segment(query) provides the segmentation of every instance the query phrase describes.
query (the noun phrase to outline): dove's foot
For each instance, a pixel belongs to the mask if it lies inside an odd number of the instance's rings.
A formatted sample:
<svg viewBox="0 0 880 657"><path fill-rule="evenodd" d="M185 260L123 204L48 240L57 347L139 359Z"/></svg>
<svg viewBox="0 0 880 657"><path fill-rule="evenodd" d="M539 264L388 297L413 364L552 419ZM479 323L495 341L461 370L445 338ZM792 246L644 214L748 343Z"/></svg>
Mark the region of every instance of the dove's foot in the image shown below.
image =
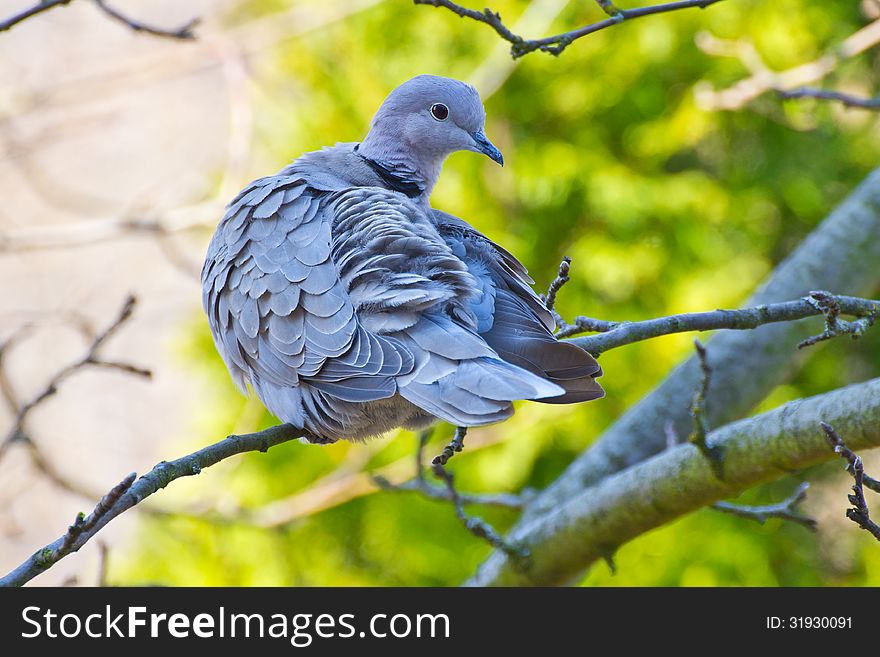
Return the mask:
<svg viewBox="0 0 880 657"><path fill-rule="evenodd" d="M307 431L304 431L303 435L301 436L301 440L309 444L321 445L325 445L332 444L338 441L336 438L322 437Z"/></svg>
<svg viewBox="0 0 880 657"><path fill-rule="evenodd" d="M463 450L464 444L464 439L467 433L467 427L457 427L453 438L440 454L433 459L432 464L436 466L443 466L452 458L454 454Z"/></svg>

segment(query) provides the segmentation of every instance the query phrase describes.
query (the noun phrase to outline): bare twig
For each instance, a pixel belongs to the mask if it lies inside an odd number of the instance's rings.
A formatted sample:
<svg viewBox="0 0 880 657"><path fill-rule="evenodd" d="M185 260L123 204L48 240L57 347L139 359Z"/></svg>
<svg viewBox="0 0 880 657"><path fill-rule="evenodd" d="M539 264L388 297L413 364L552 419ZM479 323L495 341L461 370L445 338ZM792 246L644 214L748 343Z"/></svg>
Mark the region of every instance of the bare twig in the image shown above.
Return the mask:
<svg viewBox="0 0 880 657"><path fill-rule="evenodd" d="M25 427L26 419L33 409L50 397L56 394L61 383L78 371L89 366L101 367L119 370L131 374L147 378L151 376L150 371L125 362L104 359L97 354L104 343L131 317L136 301L135 296L128 296L125 301L121 310L116 319L103 331L94 338L83 357L59 370L33 398L19 407L12 427L2 443L7 444L27 438Z"/></svg>
<svg viewBox="0 0 880 657"><path fill-rule="evenodd" d="M704 412L704 408L711 380L711 368L708 363L706 348L702 344L696 337L694 343L698 358L702 375L698 389L694 394L690 409L691 416L693 420L693 430L689 438L690 442L696 444L702 448L706 446L705 441L709 428Z"/></svg>
<svg viewBox="0 0 880 657"><path fill-rule="evenodd" d="M813 98L821 100L827 100L841 103L846 107L876 110L880 110L880 96L868 98L859 97L849 94L837 91L804 87L779 92L780 97L784 99L790 99Z"/></svg>
<svg viewBox="0 0 880 657"><path fill-rule="evenodd" d="M849 335L854 339L860 338L875 322L880 312L880 306L876 307L871 313L857 320L850 322L840 320L841 308L839 301L835 296L828 292L822 291L811 291L806 299L822 312L825 318L825 328L822 333L808 338L802 341L797 345L798 349L813 345L819 342L843 335Z"/></svg>
<svg viewBox="0 0 880 657"><path fill-rule="evenodd" d="M452 502L457 516L467 530L476 536L486 541L492 546L520 560L527 555L518 548L507 542L484 520L467 514L463 506L470 504L484 504L522 510L525 502L523 497L510 494L484 495L468 495L459 493L454 484L454 475L445 469L444 465L456 451L461 451L466 428L458 427L454 438L441 455L433 459L432 471L446 485L441 488L429 483L425 477L422 462L424 449L431 432L426 430L420 434L415 459L416 474L414 478L402 484L392 484L386 478L374 475L372 480L381 490L401 492L410 491L417 492L430 499L441 500Z"/></svg>
<svg viewBox="0 0 880 657"><path fill-rule="evenodd" d="M61 369L26 403L19 403L3 367L3 357L10 347L30 330L33 325L26 325L18 330L0 346L0 389L15 417L13 424L0 444L0 460L14 443L22 444L27 448L31 461L38 470L50 480L64 490L88 499L94 499L95 493L67 477L53 465L30 435L27 428L27 419L38 406L57 393L59 386L68 378L86 367L102 367L114 369L137 376L150 378L150 371L125 362L102 359L98 352L110 337L131 317L136 301L133 296L128 296L115 320L99 334L93 336L84 356ZM78 318L77 329L85 335L89 330L82 319Z"/></svg>
<svg viewBox="0 0 880 657"><path fill-rule="evenodd" d="M400 484L393 484L386 478L380 475L373 475L372 479L377 486L384 491L399 492L417 492L430 499L449 501L453 500L448 486L438 487L428 482L424 475L423 459L424 449L431 432L431 430L420 432L418 446L415 457L415 464L416 474L412 479ZM458 498L463 505L477 504L502 507L514 509L521 509L525 503L525 498L512 494L497 494L473 495L458 493Z"/></svg>
<svg viewBox="0 0 880 657"><path fill-rule="evenodd" d="M852 475L851 464L856 459L856 454L850 450L838 433L829 425L823 422L821 426L828 440L835 452L841 455L847 462L847 469ZM875 479L865 474L863 480L863 484L875 492L880 493L880 480Z"/></svg>
<svg viewBox="0 0 880 657"><path fill-rule="evenodd" d="M453 498L447 486L442 488L429 483L424 479L412 479L400 484L393 484L383 477L376 475L372 479L381 490L393 492L416 492L430 499L452 502ZM458 493L459 501L464 505L478 505L493 506L518 510L523 508L526 502L522 496L502 493L494 494L472 494Z"/></svg>
<svg viewBox="0 0 880 657"><path fill-rule="evenodd" d="M853 493L847 497L853 507L846 510L846 516L861 528L867 531L880 542L880 525L871 520L864 494L864 487L867 486L876 492L880 492L880 482L865 474L861 458L852 451L832 426L822 421L820 425L825 434L828 441L835 453L839 454L847 461L846 469L854 478Z"/></svg>
<svg viewBox="0 0 880 657"><path fill-rule="evenodd" d="M559 266L556 276L549 286L548 291L544 298L545 305L549 311L554 312L557 294L562 287L570 281L570 271L571 257L564 256Z"/></svg>
<svg viewBox="0 0 880 657"><path fill-rule="evenodd" d="M432 460L432 464L443 466L457 453L462 451L464 447L464 442L467 432L467 427L457 427L453 438L443 451Z"/></svg>
<svg viewBox="0 0 880 657"><path fill-rule="evenodd" d="M499 534L490 525L480 518L468 515L464 509L464 500L455 488L453 474L449 472L435 459L432 468L435 475L445 482L449 499L451 500L458 518L469 532L482 539L503 552L516 563L520 565L528 558L528 550L506 540Z"/></svg>
<svg viewBox="0 0 880 657"><path fill-rule="evenodd" d="M710 462L714 471L719 478L723 478L723 455L722 448L716 445L709 445L706 440L710 429L706 416L706 404L712 377L712 370L709 364L707 350L699 340L695 338L694 344L697 355L701 373L700 381L693 396L690 407L690 414L693 425L692 431L688 438L689 442L696 446L699 450Z"/></svg>
<svg viewBox="0 0 880 657"><path fill-rule="evenodd" d="M762 524L769 518L778 518L800 524L812 530L816 529L817 523L815 519L802 515L797 511L797 507L806 497L809 486L809 482L803 482L793 495L778 503L766 505L741 505L722 501L714 503L711 508L715 510L758 522Z"/></svg>
<svg viewBox="0 0 880 657"><path fill-rule="evenodd" d="M191 40L195 38L194 28L199 24L200 18L194 18L177 28L171 29L159 28L128 17L117 10L107 5L106 0L94 0L95 4L107 15L113 19L127 26L135 32L143 32L155 36L181 40Z"/></svg>
<svg viewBox="0 0 880 657"><path fill-rule="evenodd" d="M52 543L35 553L13 571L0 578L0 586L21 586L43 572L63 557L78 550L101 530L111 520L179 478L198 474L204 469L232 456L250 451L266 451L272 447L301 437L302 432L286 423L256 433L237 436L233 435L221 441L173 461L159 463L148 473L135 480L134 475L130 475L104 497L90 516L77 520L67 533Z"/></svg>
<svg viewBox="0 0 880 657"><path fill-rule="evenodd" d="M20 585L48 569L63 558L78 550L92 532L104 524L103 521L125 493L129 491L137 476L133 473L127 476L100 500L89 516L79 513L64 535L56 541L33 554L26 564L6 576L0 578L0 586L13 586Z"/></svg>
<svg viewBox="0 0 880 657"><path fill-rule="evenodd" d="M140 21L132 19L106 4L105 0L93 0L97 7L109 17L128 26L133 31L146 33L156 36L182 40L190 40L196 38L193 30L198 23L200 19L192 19L185 24L175 29L166 29L148 25ZM25 20L54 8L70 4L74 0L39 0L36 4L0 22L0 32L8 30Z"/></svg>
<svg viewBox="0 0 880 657"><path fill-rule="evenodd" d="M756 98L768 92L785 92L821 80L830 74L844 61L858 55L880 42L880 20L875 20L851 35L835 47L830 49L815 60L783 71L773 71L766 64L754 45L748 42L720 39L706 32L698 35L697 46L709 55L738 58L751 74L728 88L717 90L711 88L707 82L696 88L696 100L706 109L736 110L743 107Z"/></svg>
<svg viewBox="0 0 880 657"><path fill-rule="evenodd" d="M108 586L109 546L103 541L99 541L100 557L97 581L97 586L102 588Z"/></svg>
<svg viewBox="0 0 880 657"><path fill-rule="evenodd" d="M413 0L416 5L428 5L449 10L462 18L468 18L489 25L503 39L511 43L511 55L515 59L538 50L557 56L563 52L572 42L583 37L626 21L650 15L691 8L705 8L722 0L683 0L633 9L619 9L608 0L599 1L600 7L608 14L608 18L564 33L537 39L526 39L512 32L502 21L500 14L487 8L481 11L469 9L448 0Z"/></svg>
<svg viewBox="0 0 880 657"><path fill-rule="evenodd" d="M36 4L4 20L0 21L0 32L6 31L21 22L36 15L57 7L66 5L74 0L39 0Z"/></svg>
<svg viewBox="0 0 880 657"><path fill-rule="evenodd" d="M766 324L792 321L823 314L814 297L808 296L798 300L770 304L735 310L720 309L706 312L681 314L635 322L612 322L578 316L566 331L559 331L557 337L568 337L584 331L602 331L598 334L573 339L572 342L596 356L611 349L660 336L684 332L726 329L744 330L753 329ZM852 315L860 318L850 329L838 328L836 335L848 334L858 337L869 327L880 308L880 301L832 294L823 292L837 303L842 314Z"/></svg>

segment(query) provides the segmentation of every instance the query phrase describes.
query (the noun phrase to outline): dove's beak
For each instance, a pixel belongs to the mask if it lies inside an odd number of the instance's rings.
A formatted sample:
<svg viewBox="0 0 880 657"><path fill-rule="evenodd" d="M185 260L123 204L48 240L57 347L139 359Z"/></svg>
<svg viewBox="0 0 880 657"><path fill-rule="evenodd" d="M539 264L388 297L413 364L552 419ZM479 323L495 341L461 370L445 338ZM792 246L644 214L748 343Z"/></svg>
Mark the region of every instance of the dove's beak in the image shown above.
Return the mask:
<svg viewBox="0 0 880 657"><path fill-rule="evenodd" d="M504 161L502 153L491 143L485 135L482 130L480 130L471 134L475 144L475 150L486 155L491 159L503 167Z"/></svg>

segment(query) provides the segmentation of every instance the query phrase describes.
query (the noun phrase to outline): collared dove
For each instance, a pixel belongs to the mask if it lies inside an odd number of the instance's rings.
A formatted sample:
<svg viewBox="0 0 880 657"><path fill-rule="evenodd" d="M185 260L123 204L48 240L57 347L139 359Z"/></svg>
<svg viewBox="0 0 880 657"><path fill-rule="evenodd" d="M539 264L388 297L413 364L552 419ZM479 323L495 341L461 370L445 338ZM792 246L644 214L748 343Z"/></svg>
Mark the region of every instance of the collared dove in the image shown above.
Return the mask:
<svg viewBox="0 0 880 657"><path fill-rule="evenodd" d="M273 415L303 430L306 441L319 443L364 439L401 427L419 429L442 419L461 427L483 425L509 418L514 400L573 403L602 397L599 365L587 352L553 337L554 318L531 287L534 282L515 257L462 220L430 207L428 198L447 155L460 150L480 152L503 165L502 153L484 136L485 112L478 94L472 86L452 79L423 75L408 81L391 92L372 120L369 134L361 143L343 143L304 155L276 175L261 178L248 185L228 206L209 247L202 272L203 302L214 340L232 376L244 392L249 384Z"/></svg>

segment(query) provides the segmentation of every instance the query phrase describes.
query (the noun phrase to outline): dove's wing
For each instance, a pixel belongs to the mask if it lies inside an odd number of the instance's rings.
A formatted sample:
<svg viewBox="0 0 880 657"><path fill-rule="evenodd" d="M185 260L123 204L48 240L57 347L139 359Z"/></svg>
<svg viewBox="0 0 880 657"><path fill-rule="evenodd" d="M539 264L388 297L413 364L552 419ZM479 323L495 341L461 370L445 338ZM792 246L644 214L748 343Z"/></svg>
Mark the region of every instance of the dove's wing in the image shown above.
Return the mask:
<svg viewBox="0 0 880 657"><path fill-rule="evenodd" d="M526 270L514 256L458 218L435 210L433 216L439 232L456 255L464 262L477 281L480 293L469 306L478 319L478 332L502 359L520 366L565 388L567 394L538 400L550 403L573 403L602 397L604 393L596 378L602 374L601 368L592 356L576 346L558 340L551 334L555 326L554 318L531 287L533 283Z"/></svg>
<svg viewBox="0 0 880 657"><path fill-rule="evenodd" d="M560 394L562 389L498 358L497 354L477 332L476 319L470 308L477 284L465 265L439 235L426 212L400 194L376 187L355 188L339 195L334 207L334 258L362 326L372 333L393 338L415 357L416 365L411 373L397 377L399 394L425 411L459 425L470 426L497 421L511 415L511 400L540 398Z"/></svg>

